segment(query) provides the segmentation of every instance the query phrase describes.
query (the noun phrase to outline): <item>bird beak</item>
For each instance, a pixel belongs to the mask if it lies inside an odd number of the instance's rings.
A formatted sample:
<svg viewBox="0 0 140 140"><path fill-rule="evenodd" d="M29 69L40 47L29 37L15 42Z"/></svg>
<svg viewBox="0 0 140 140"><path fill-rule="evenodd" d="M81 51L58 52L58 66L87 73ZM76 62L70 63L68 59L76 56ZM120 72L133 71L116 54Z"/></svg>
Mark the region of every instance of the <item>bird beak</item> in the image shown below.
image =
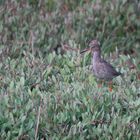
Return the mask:
<svg viewBox="0 0 140 140"><path fill-rule="evenodd" d="M83 50L79 53L82 54L88 51L91 51L91 48L87 48Z"/></svg>

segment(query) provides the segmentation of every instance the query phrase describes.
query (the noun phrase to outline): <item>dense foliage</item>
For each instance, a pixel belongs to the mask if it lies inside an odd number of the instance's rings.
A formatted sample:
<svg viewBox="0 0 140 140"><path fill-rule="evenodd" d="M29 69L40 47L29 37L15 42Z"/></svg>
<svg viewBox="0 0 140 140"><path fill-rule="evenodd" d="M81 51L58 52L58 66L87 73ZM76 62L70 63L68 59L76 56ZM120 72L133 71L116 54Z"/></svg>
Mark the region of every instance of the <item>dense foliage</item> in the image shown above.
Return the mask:
<svg viewBox="0 0 140 140"><path fill-rule="evenodd" d="M140 137L140 29L140 2L137 0L71 0L27 0L8 0L0 2L0 140L13 140L17 139L22 140L32 139L47 140L67 139L78 140L94 140L138 140ZM93 75L90 64L91 56L88 52L81 56L80 51L88 46L88 42L94 38L98 38L102 45L103 56L120 71L123 73L123 77L118 77L112 81L114 83L112 92L108 90L106 81L100 89L98 85L99 81Z"/></svg>

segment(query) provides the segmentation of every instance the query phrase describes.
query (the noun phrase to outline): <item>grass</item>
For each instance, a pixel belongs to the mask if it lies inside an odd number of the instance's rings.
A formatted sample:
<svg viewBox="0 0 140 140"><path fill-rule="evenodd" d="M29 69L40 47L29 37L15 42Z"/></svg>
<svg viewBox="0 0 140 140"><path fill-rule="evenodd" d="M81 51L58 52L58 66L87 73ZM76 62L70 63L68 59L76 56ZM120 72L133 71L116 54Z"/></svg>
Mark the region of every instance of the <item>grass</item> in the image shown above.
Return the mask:
<svg viewBox="0 0 140 140"><path fill-rule="evenodd" d="M95 139L124 140L128 139L137 140L140 138L140 72L139 26L139 1L132 2L128 0L113 1L105 0L100 1L92 0L64 1L56 0L36 1L32 0L26 1L2 1L0 7L0 68L0 140L12 140L16 139L20 140L35 139L44 140L71 139L76 140ZM107 85L105 84L100 88L98 88L99 81L95 78L90 67L91 61L91 56L87 53L80 55L79 50L86 48L88 43L92 38L97 38L101 41L103 54L105 58L119 70L123 73L123 77L118 77L112 81L114 83L112 92L109 92ZM66 46L69 48L61 54L55 51L57 47L62 45Z"/></svg>

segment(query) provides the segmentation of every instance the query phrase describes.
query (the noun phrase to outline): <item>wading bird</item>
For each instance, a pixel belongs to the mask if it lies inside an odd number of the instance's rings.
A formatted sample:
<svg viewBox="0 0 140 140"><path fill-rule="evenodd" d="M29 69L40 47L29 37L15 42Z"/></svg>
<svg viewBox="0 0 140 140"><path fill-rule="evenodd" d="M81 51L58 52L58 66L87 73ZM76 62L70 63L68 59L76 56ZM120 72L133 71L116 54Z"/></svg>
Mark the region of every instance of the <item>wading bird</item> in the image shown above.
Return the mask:
<svg viewBox="0 0 140 140"><path fill-rule="evenodd" d="M95 77L96 77L102 80L109 81L109 82L111 86L112 80L112 79L120 75L121 75L121 73L116 71L114 67L103 59L101 56L101 53L100 44L98 40L92 40L89 44L89 48L86 49L81 52L82 53L86 52L87 51L91 51L93 55L92 62L93 70ZM111 92L112 90L112 86L108 89L110 89Z"/></svg>

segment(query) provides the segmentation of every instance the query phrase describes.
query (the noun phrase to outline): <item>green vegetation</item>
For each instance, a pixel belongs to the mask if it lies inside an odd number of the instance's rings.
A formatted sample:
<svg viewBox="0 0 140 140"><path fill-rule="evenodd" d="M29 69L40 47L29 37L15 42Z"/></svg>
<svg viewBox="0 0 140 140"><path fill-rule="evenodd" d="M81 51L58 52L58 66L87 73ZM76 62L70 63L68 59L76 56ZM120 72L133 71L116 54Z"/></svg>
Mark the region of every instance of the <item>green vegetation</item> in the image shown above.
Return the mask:
<svg viewBox="0 0 140 140"><path fill-rule="evenodd" d="M3 140L54 140L133 140L139 140L140 136L140 46L140 20L140 2L137 0L133 1L129 0L57 0L44 0L40 1L32 0L7 0L0 2L0 139ZM112 92L109 92L106 82L100 89L98 86L99 81L94 76L90 67L91 61L91 56L87 53L80 55L79 51L88 46L88 42L94 38L98 38L101 42L104 57L123 73L123 77L118 77L112 82L114 83ZM70 49L65 50L63 55L56 51L56 46L66 46Z"/></svg>

